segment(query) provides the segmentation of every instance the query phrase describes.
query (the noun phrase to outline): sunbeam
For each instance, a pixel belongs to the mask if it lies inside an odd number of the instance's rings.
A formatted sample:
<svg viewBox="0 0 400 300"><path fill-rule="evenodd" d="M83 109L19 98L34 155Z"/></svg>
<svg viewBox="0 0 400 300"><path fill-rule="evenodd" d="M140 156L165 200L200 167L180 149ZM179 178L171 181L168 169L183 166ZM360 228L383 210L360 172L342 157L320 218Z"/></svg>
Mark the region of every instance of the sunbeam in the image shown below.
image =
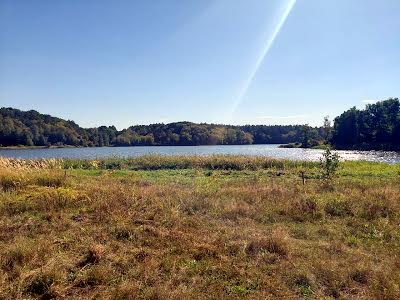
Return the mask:
<svg viewBox="0 0 400 300"><path fill-rule="evenodd" d="M246 79L237 96L234 100L228 115L228 122L232 122L234 118L234 115L237 109L243 100L243 98L246 94L253 80L265 57L269 51L287 18L289 14L293 8L297 0L288 0L286 6L284 6L282 13L279 18L272 32L266 40L265 46L263 48L254 64L250 70L249 75Z"/></svg>

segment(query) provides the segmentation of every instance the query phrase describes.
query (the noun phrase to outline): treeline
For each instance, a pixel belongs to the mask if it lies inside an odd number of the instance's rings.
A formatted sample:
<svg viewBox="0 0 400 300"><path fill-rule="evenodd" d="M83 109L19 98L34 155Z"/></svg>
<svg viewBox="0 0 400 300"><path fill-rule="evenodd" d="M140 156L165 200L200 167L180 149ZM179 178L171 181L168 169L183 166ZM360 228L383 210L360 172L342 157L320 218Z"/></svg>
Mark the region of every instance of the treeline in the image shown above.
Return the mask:
<svg viewBox="0 0 400 300"><path fill-rule="evenodd" d="M86 129L82 128L72 121L68 121L33 111L23 111L11 108L0 108L0 146L67 146L129 146L152 145L230 145L253 144L280 144L293 143L301 140L305 126L300 125L276 126L255 125L237 126L210 124L197 124L189 122L179 122L167 124L156 124L132 126L119 132L114 126L104 126ZM319 138L319 129L308 127L312 131L314 140Z"/></svg>
<svg viewBox="0 0 400 300"><path fill-rule="evenodd" d="M11 108L0 108L0 146L80 146L84 147L101 146L130 146L153 145L230 145L253 144L294 144L299 147L309 148L323 144L331 144L335 149L386 150L400 150L400 103L398 98L390 98L390 99L367 105L363 111L353 107L334 119L333 129L329 120L325 118L323 127L311 127L307 125L288 125L282 126L252 125L238 126L184 122L165 124L137 125L119 131L113 126L101 126L97 128L82 128L72 121L68 121L33 111L23 111Z"/></svg>
<svg viewBox="0 0 400 300"><path fill-rule="evenodd" d="M400 103L398 98L390 98L390 99L367 105L364 110L359 110L354 107L346 111L334 120L333 134L331 140L332 145L338 149L382 150L395 150L400 151Z"/></svg>

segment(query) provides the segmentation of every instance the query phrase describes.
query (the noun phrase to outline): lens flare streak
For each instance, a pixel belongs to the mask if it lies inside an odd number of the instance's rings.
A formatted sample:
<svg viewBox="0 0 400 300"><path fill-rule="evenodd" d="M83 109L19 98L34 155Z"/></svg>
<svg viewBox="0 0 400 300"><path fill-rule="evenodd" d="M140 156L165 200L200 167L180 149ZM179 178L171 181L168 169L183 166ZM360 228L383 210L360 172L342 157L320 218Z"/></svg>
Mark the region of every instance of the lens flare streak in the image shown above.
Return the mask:
<svg viewBox="0 0 400 300"><path fill-rule="evenodd" d="M289 0L287 4L284 8L282 14L278 20L274 29L271 34L266 41L265 45L262 50L255 63L251 69L248 76L243 85L231 108L229 120L231 123L233 120L234 114L241 103L249 88L253 80L265 57L269 51L287 18L294 6L297 0Z"/></svg>

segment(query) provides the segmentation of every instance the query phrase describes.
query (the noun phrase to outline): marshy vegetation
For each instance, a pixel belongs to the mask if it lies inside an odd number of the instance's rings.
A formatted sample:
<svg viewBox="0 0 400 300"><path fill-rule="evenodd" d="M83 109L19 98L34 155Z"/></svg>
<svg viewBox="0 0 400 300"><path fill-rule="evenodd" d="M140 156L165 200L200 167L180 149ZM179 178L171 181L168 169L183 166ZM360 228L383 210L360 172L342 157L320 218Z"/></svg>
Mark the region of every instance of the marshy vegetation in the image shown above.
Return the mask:
<svg viewBox="0 0 400 300"><path fill-rule="evenodd" d="M259 157L233 156L185 157L145 156L131 159L29 161L0 158L0 299L61 298L75 299L90 298L113 299L227 299L235 298L266 299L326 299L343 298L366 299L400 299L400 166L365 162L342 162L334 174L326 175L326 165L315 162L282 161Z"/></svg>

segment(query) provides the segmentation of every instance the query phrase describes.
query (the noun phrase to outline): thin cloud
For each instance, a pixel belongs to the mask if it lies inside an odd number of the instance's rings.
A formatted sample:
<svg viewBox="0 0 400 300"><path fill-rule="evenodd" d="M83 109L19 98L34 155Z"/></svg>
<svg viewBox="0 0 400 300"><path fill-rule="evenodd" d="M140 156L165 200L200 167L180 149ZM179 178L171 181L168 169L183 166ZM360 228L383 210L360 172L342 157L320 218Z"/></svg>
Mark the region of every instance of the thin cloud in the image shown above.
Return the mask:
<svg viewBox="0 0 400 300"><path fill-rule="evenodd" d="M256 117L254 118L258 120L271 119L294 119L305 118L309 116L307 115L291 115L287 116L262 116Z"/></svg>
<svg viewBox="0 0 400 300"><path fill-rule="evenodd" d="M254 118L250 119L245 119L239 120L234 123L239 124L267 124L278 123L283 125L284 124L290 124L294 122L297 123L302 123L306 121L309 116L310 115L306 115L302 114L302 115L274 116L275 115L259 116L255 116Z"/></svg>
<svg viewBox="0 0 400 300"><path fill-rule="evenodd" d="M172 119L166 116L162 116L162 117L158 119L158 123L162 123L167 124L173 122Z"/></svg>
<svg viewBox="0 0 400 300"><path fill-rule="evenodd" d="M366 104L374 104L380 100L367 99L366 100L362 100L363 103Z"/></svg>

